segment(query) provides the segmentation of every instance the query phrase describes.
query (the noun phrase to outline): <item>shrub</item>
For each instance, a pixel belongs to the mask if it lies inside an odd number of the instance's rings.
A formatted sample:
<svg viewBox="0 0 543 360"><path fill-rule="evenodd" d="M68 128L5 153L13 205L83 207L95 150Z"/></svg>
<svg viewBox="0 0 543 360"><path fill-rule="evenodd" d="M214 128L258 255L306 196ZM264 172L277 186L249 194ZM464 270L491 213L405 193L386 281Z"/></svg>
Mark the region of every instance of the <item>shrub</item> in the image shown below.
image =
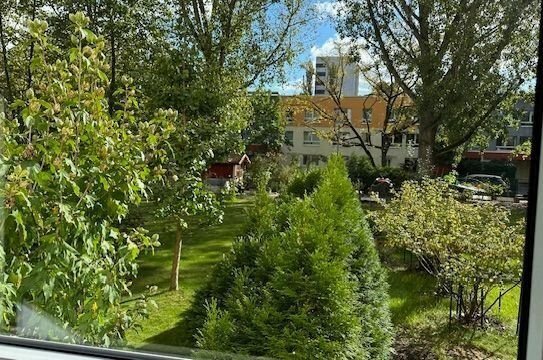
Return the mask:
<svg viewBox="0 0 543 360"><path fill-rule="evenodd" d="M256 189L264 184L267 190L275 192L283 192L287 186L298 173L300 170L295 161L291 161L281 154L271 154L267 155L262 155L254 156L245 178L245 184L248 189Z"/></svg>
<svg viewBox="0 0 543 360"><path fill-rule="evenodd" d="M216 268L208 284L198 293L191 312L197 332L197 345L210 350L232 351L237 353L285 358L316 359L387 359L391 341L391 332L385 276L357 198L340 157L333 157L324 171L315 192L302 198L280 203L261 197L256 207L267 213L259 216L270 221L256 221L243 236L236 241L231 251Z"/></svg>
<svg viewBox="0 0 543 360"><path fill-rule="evenodd" d="M317 187L321 179L322 175L322 170L319 168L313 168L306 171L299 171L288 185L286 193L299 198L312 194Z"/></svg>
<svg viewBox="0 0 543 360"><path fill-rule="evenodd" d="M42 21L29 22L29 30L35 45L35 54L32 61L33 83L23 99L16 100L12 107L18 118L8 120L0 112L3 172L5 180L0 188L0 195L5 202L0 270L0 298L7 292L9 297L0 300L0 326L7 324L14 331L13 304L28 304L38 315L45 314L56 319L63 330L55 334L42 327L17 323L18 334L33 337L46 337L64 341L75 341L108 346L112 342L121 340L126 330L137 326L137 320L148 313L146 301L137 301L130 305L120 303L130 292L128 288L138 269L137 258L141 252L158 245L157 236L150 236L145 229L119 229L118 223L126 217L129 207L140 203L149 190L149 183L161 176L148 165L162 163L165 153L156 148L159 142L165 140L172 129L170 123L175 114L170 111L161 111L151 120L136 118L137 104L129 79L123 79L124 88L115 91L124 104L121 109L110 115L105 97L108 81L104 73L107 69L102 51L106 44L86 28L90 20L81 13L69 16L72 23L72 49L55 62L54 55L60 53L45 35L47 24Z"/></svg>
<svg viewBox="0 0 543 360"><path fill-rule="evenodd" d="M374 168L368 158L363 156L351 155L346 163L348 171L349 177L358 190L366 191L371 185L379 175L376 168Z"/></svg>
<svg viewBox="0 0 543 360"><path fill-rule="evenodd" d="M366 192L374 182L376 178L380 177L389 178L392 182L395 188L398 190L405 181L418 179L418 174L414 172L411 172L401 168L393 167L373 167L367 157L362 156L352 155L347 162L347 166L349 177L357 189Z"/></svg>
<svg viewBox="0 0 543 360"><path fill-rule="evenodd" d="M438 279L440 290L445 291L457 300L459 317L463 322L472 322L479 319L484 320L486 314L494 304L485 300L493 288L508 288L519 283L521 275L524 238L522 223L511 224L509 211L501 207L490 204L480 204L466 203L459 201L457 192L450 189L445 181L424 178L422 182L405 182L401 191L374 219L377 228L385 234L385 244L393 248L406 249L415 255L424 269Z"/></svg>

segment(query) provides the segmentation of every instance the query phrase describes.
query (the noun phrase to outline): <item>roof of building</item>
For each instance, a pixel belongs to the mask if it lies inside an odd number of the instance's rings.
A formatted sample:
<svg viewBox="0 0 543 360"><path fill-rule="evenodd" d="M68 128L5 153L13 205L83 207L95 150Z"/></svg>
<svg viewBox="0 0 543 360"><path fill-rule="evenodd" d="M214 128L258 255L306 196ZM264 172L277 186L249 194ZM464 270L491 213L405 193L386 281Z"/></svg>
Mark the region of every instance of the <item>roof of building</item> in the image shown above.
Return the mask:
<svg viewBox="0 0 543 360"><path fill-rule="evenodd" d="M219 161L215 163L218 164L228 164L241 165L245 163L246 163L250 164L251 162L247 154L238 155L236 154L232 154L222 161Z"/></svg>

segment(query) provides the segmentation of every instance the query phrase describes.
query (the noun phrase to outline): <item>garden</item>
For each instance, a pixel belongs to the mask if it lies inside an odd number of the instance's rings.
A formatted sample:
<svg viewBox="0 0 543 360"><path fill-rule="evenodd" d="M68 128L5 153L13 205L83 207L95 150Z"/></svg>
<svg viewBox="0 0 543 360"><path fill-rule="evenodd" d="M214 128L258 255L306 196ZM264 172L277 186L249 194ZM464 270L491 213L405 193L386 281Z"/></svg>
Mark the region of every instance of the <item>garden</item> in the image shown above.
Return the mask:
<svg viewBox="0 0 543 360"><path fill-rule="evenodd" d="M375 84L395 99L409 97L413 108L393 121L397 126L420 119L422 132L418 173L387 166L387 151L398 127L390 134L384 125L381 166L370 156L346 159L337 153L327 157L325 166L302 170L297 161L283 156L287 111L265 85L285 80L287 64L291 66L303 44L299 34L311 24L313 4L302 0L238 0L230 2L179 1L172 9L159 0L102 2L98 5L79 0L69 2L44 1L42 9L29 2L6 1L0 4L0 45L2 69L0 73L1 213L0 270L0 332L7 335L92 346L181 354L197 358L382 359L515 358L524 234L524 213L492 203L476 202L453 189L447 179L430 175L437 160L461 154L463 147L487 140L505 128L507 117L491 118L525 95L518 82L532 69L526 44L533 40L529 23L493 37L506 40L497 52L520 54L506 71L485 56L497 44L480 42L482 51L468 53L473 46L457 46L457 34L449 33L441 55L452 60L474 58L477 66L445 83L415 83L429 72L419 64L435 64L437 54L421 60L418 54L396 58L402 63L388 83ZM367 11L349 0L351 18L339 19L338 34L358 38L360 23L366 22L363 35L375 42L396 12ZM221 190L213 191L207 182L210 168L256 146L261 152L252 155L251 166L242 183L228 180ZM494 21L501 33L501 11L526 20L530 5L522 7L499 1L467 19L466 31ZM384 201L363 204L360 196L378 175L392 179ZM461 17L463 9L435 7L425 22ZM371 143L358 134L359 147L369 156ZM341 116L356 133L357 129L341 108L333 116ZM394 111L394 102L387 104L385 126ZM511 93L495 101L504 83ZM296 99L307 99L311 91L304 88ZM494 66L501 68L494 76L485 77ZM481 117L474 129L470 124L475 115ZM374 48L376 62L385 57ZM432 38L442 38L437 26ZM382 71L382 63L369 66ZM369 0L364 6L376 10Z"/></svg>
<svg viewBox="0 0 543 360"><path fill-rule="evenodd" d="M478 325L470 326L458 322L455 302L451 311L450 296L435 293L437 280L422 269L413 254L404 250L392 250L379 247L380 256L386 269L390 301L390 315L394 330L393 358L400 359L459 359L464 358L485 359L490 358L515 359L517 349L517 332L520 289L517 285L502 297L499 303L489 311L484 327ZM195 334L186 331L186 324L183 320L197 290L205 286L199 274L209 274L220 261L223 253L227 253L248 222L256 199L251 195L238 198L226 206L223 224L191 231L187 234L181 264L180 293L167 292L169 279L165 276L162 281L157 281L160 266L167 273L172 250L172 241L165 240L162 249L153 255L149 254L142 258L142 276L134 283L134 294L145 292L148 285L158 285L156 300L159 307L150 311L150 317L141 324L142 328L127 335L128 346L149 350L164 350L164 344L170 345L169 351L186 355L194 355ZM382 216L383 206L365 202L363 206L366 216ZM173 238L173 226L156 223L162 239ZM490 306L499 294L499 289L493 289L486 300L486 306ZM512 222L524 218L524 210L517 210L512 213Z"/></svg>

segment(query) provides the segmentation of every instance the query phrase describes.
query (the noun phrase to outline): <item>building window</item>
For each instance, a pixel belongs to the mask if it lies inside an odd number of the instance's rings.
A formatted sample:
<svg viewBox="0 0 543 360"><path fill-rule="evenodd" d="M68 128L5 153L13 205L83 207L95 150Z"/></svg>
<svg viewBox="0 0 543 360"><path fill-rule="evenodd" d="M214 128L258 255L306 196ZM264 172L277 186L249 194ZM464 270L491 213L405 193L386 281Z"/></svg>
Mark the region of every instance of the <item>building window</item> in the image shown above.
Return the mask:
<svg viewBox="0 0 543 360"><path fill-rule="evenodd" d="M315 91L315 95L323 95L325 94L325 90L323 89L316 89Z"/></svg>
<svg viewBox="0 0 543 360"><path fill-rule="evenodd" d="M318 145L320 144L320 140L314 131L304 131L304 145Z"/></svg>
<svg viewBox="0 0 543 360"><path fill-rule="evenodd" d="M293 140L293 131L285 131L285 144L290 146L294 145Z"/></svg>
<svg viewBox="0 0 543 360"><path fill-rule="evenodd" d="M316 66L317 70L319 68L326 68L326 64L322 63L317 63Z"/></svg>
<svg viewBox="0 0 543 360"><path fill-rule="evenodd" d="M534 115L533 111L527 111L523 113L521 123L525 125L529 125L533 124L533 115Z"/></svg>
<svg viewBox="0 0 543 360"><path fill-rule="evenodd" d="M392 135L390 139L390 142L391 146L397 147L401 147L402 145L403 135L399 134L401 135Z"/></svg>
<svg viewBox="0 0 543 360"><path fill-rule="evenodd" d="M304 121L307 122L312 122L318 120L319 116L317 112L314 110L306 110L304 113Z"/></svg>
<svg viewBox="0 0 543 360"><path fill-rule="evenodd" d="M391 109L389 121L389 123L393 123L396 122L396 111L393 109Z"/></svg>
<svg viewBox="0 0 543 360"><path fill-rule="evenodd" d="M326 72L324 71L317 71L316 75L320 77L324 77L326 76Z"/></svg>
<svg viewBox="0 0 543 360"><path fill-rule="evenodd" d="M338 108L335 109L335 114L337 119L343 119L344 112L346 114L348 121L351 121L352 115L352 110L349 108L342 109Z"/></svg>
<svg viewBox="0 0 543 360"><path fill-rule="evenodd" d="M290 123L294 121L294 111L291 109L287 109L285 117L287 122Z"/></svg>
<svg viewBox="0 0 543 360"><path fill-rule="evenodd" d="M413 147L418 147L419 143L418 136L418 134L406 134L406 144Z"/></svg>
<svg viewBox="0 0 543 360"><path fill-rule="evenodd" d="M350 146L349 141L348 139L351 137L351 133L347 131L340 131L339 133L335 134L334 138L333 142L332 140L333 145L338 145L338 144L346 146Z"/></svg>
<svg viewBox="0 0 543 360"><path fill-rule="evenodd" d="M519 139L519 143L518 143L519 145L523 144L528 141L531 140L531 136L520 136Z"/></svg>
<svg viewBox="0 0 543 360"><path fill-rule="evenodd" d="M372 121L372 109L363 109L362 116L362 121L366 123L371 123Z"/></svg>
<svg viewBox="0 0 543 360"><path fill-rule="evenodd" d="M320 155L303 155L302 158L302 164L306 166L315 165L317 165L318 166L321 160L322 156Z"/></svg>
<svg viewBox="0 0 543 360"><path fill-rule="evenodd" d="M498 138L496 142L497 147L502 148L512 148L518 145L518 141L517 143L518 138L515 136L507 136L509 137L502 138Z"/></svg>

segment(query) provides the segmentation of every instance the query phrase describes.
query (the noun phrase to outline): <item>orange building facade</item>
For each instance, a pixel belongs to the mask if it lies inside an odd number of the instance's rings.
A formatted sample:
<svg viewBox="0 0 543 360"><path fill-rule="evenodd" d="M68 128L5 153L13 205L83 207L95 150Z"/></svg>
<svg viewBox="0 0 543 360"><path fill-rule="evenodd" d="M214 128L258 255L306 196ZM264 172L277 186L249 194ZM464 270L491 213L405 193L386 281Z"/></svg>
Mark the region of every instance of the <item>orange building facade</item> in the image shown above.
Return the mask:
<svg viewBox="0 0 543 360"><path fill-rule="evenodd" d="M363 137L376 163L381 164L381 140L386 115L386 102L378 97L370 96L345 97L341 99L341 110L329 96L300 97L296 96L283 96L282 105L287 120L286 129L286 142L283 152L298 159L300 165L321 165L331 154L338 153L347 158L353 155L367 155L357 141L345 142L334 141L338 136L345 140L354 136L353 131L348 127L342 127L334 124L336 118L343 116L343 111L356 129ZM418 156L418 130L415 126L405 130L404 134L394 137L387 155L386 163L391 166L400 167L407 163L412 163ZM394 115L388 125L395 123Z"/></svg>

